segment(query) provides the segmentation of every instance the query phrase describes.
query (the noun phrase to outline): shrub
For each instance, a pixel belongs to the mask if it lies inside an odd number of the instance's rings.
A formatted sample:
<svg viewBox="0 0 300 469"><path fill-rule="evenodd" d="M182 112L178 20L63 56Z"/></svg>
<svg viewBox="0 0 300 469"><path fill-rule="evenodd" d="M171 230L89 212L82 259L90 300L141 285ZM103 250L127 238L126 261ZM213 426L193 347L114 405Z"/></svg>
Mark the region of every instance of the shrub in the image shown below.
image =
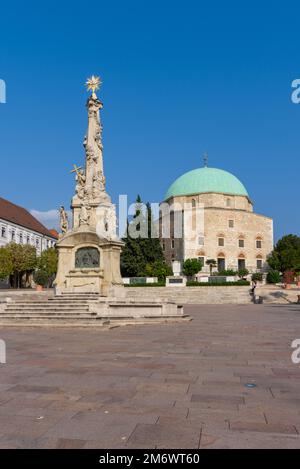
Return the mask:
<svg viewBox="0 0 300 469"><path fill-rule="evenodd" d="M235 271L231 269L225 270L227 269L219 271L217 275L224 276L235 276L237 275L237 271Z"/></svg>
<svg viewBox="0 0 300 469"><path fill-rule="evenodd" d="M202 269L203 265L202 265L201 261L195 258L190 258L192 259L186 259L183 264L183 272L187 277L191 277L198 273Z"/></svg>
<svg viewBox="0 0 300 469"><path fill-rule="evenodd" d="M294 283L295 277L295 272L290 270L286 271L285 271L283 275L283 280L285 284L290 284Z"/></svg>
<svg viewBox="0 0 300 469"><path fill-rule="evenodd" d="M263 279L263 274L258 272L257 273L253 273L252 276L252 281L260 281L260 283Z"/></svg>
<svg viewBox="0 0 300 469"><path fill-rule="evenodd" d="M208 287L229 286L250 286L250 282L245 280L239 280L235 282L227 282L215 283L211 283L192 281L188 281L187 284L188 287L195 286L203 287L208 286Z"/></svg>
<svg viewBox="0 0 300 469"><path fill-rule="evenodd" d="M272 270L268 272L267 277L267 282L271 284L281 283L281 277L279 271L275 270Z"/></svg>
<svg viewBox="0 0 300 469"><path fill-rule="evenodd" d="M34 281L37 285L45 286L47 283L49 278L47 273L43 270L36 270L34 273L33 277Z"/></svg>
<svg viewBox="0 0 300 469"><path fill-rule="evenodd" d="M242 278L246 277L249 273L248 269L244 268L246 269L241 269L238 271L238 275L241 279Z"/></svg>

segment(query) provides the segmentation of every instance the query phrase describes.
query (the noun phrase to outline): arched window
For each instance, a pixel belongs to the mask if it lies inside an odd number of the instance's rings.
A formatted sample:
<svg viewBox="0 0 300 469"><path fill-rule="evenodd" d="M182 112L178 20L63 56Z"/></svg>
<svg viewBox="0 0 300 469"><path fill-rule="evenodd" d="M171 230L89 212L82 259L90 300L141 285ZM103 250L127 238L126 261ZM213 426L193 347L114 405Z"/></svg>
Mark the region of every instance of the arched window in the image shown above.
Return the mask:
<svg viewBox="0 0 300 469"><path fill-rule="evenodd" d="M241 270L246 268L246 258L244 254L242 252L238 257L238 270Z"/></svg>
<svg viewBox="0 0 300 469"><path fill-rule="evenodd" d="M261 249L262 247L262 245L263 241L261 236L257 236L256 239L256 247L257 249Z"/></svg>
<svg viewBox="0 0 300 469"><path fill-rule="evenodd" d="M192 208L195 208L196 206L196 199L193 198L192 201Z"/></svg>
<svg viewBox="0 0 300 469"><path fill-rule="evenodd" d="M240 235L238 241L238 247L240 248L244 248L245 246L245 239L244 235Z"/></svg>
<svg viewBox="0 0 300 469"><path fill-rule="evenodd" d="M217 262L218 272L224 271L226 269L225 254L223 252L219 252L217 258Z"/></svg>

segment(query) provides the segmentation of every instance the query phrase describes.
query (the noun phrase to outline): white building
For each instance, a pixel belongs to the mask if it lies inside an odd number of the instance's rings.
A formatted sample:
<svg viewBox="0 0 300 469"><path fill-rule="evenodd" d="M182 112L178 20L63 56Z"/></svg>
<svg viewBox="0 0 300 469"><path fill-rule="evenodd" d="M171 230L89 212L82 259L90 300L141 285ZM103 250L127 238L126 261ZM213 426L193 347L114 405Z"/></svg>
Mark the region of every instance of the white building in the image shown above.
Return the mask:
<svg viewBox="0 0 300 469"><path fill-rule="evenodd" d="M57 234L55 230L49 230L43 225L24 208L14 204L0 197L0 247L12 242L23 244L29 244L35 246L38 255L47 248L54 247L57 241Z"/></svg>

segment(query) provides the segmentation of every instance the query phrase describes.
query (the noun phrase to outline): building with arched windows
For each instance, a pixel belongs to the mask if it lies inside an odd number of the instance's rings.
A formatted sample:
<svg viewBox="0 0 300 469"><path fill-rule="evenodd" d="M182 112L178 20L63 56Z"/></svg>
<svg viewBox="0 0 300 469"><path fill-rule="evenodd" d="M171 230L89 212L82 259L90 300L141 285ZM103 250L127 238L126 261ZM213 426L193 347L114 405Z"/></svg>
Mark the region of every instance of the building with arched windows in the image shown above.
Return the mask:
<svg viewBox="0 0 300 469"><path fill-rule="evenodd" d="M161 205L160 220L160 236L165 258L168 263L175 261L183 261L188 258L198 258L203 264L203 272L210 271L206 261L213 258L216 262L216 269L220 271L226 269L239 270L245 268L252 272L267 270L266 260L273 248L273 220L268 217L255 213L253 208L253 204L245 187L238 178L226 171L214 168L204 167L187 172L174 181L169 188ZM169 232L162 230L169 216ZM195 218L200 219L200 223L195 223Z"/></svg>

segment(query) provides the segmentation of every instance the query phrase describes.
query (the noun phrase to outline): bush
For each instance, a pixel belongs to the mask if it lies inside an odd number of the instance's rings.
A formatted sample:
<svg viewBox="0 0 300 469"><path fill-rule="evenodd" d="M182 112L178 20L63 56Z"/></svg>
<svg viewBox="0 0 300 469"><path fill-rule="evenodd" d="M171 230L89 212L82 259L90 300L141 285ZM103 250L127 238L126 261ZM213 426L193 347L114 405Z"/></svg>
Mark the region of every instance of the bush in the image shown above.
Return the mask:
<svg viewBox="0 0 300 469"><path fill-rule="evenodd" d="M246 277L249 273L248 269L244 268L246 269L241 269L238 271L238 275L241 279L242 278Z"/></svg>
<svg viewBox="0 0 300 469"><path fill-rule="evenodd" d="M142 276L154 277L158 277L159 282L164 282L166 277L172 275L173 273L172 269L165 261L159 260L157 260L152 263L148 263L145 268Z"/></svg>
<svg viewBox="0 0 300 469"><path fill-rule="evenodd" d="M45 286L47 283L49 278L47 273L45 271L41 270L36 270L34 273L33 277L34 281L37 285Z"/></svg>
<svg viewBox="0 0 300 469"><path fill-rule="evenodd" d="M252 274L252 281L260 281L260 283L263 279L263 274L258 272L259 273L256 273Z"/></svg>
<svg viewBox="0 0 300 469"><path fill-rule="evenodd" d="M224 276L235 276L237 275L237 271L231 270L233 269L230 269L226 270L222 270L217 273L217 275Z"/></svg>
<svg viewBox="0 0 300 469"><path fill-rule="evenodd" d="M267 282L271 284L281 283L281 276L278 270L272 270L268 272L267 277Z"/></svg>
<svg viewBox="0 0 300 469"><path fill-rule="evenodd" d="M188 281L187 284L188 287L193 286L206 287L204 286L212 287L217 286L215 287L222 286L250 286L250 282L245 280L239 280L235 282L227 282L215 283L211 283L192 281Z"/></svg>
<svg viewBox="0 0 300 469"><path fill-rule="evenodd" d="M183 264L183 272L187 277L191 277L198 273L202 269L203 265L202 265L201 261L195 258L190 258L192 259L186 259Z"/></svg>
<svg viewBox="0 0 300 469"><path fill-rule="evenodd" d="M294 283L295 279L295 272L293 271L285 271L283 275L283 280L285 284L290 284Z"/></svg>
<svg viewBox="0 0 300 469"><path fill-rule="evenodd" d="M124 284L124 287L165 287L165 282L157 282L155 283L144 283L128 284Z"/></svg>

